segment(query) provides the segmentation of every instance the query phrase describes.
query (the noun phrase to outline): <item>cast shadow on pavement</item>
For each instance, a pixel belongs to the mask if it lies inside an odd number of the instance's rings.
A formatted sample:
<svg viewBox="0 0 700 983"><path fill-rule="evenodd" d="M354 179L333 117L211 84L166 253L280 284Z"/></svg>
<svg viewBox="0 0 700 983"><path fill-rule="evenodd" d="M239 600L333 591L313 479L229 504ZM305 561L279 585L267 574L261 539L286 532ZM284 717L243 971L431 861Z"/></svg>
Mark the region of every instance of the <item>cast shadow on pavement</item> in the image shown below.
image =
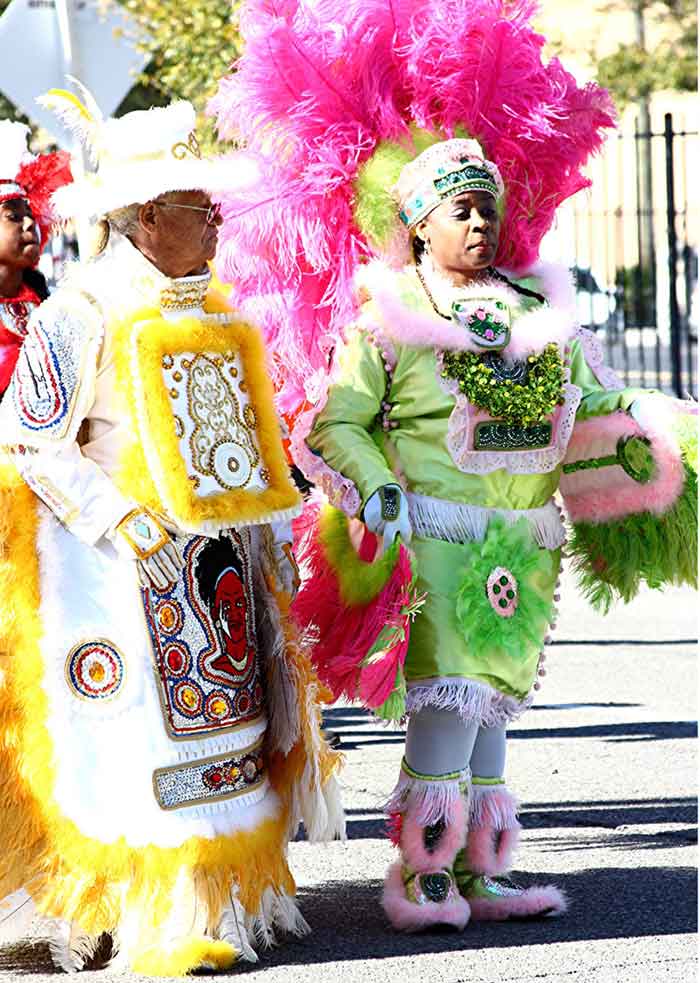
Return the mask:
<svg viewBox="0 0 700 983"><path fill-rule="evenodd" d="M522 803L519 816L525 830L549 828L557 829L576 828L616 830L627 826L681 824L692 826L697 822L697 801L694 797L639 800L576 800L551 803ZM385 835L385 819L377 814L380 808L346 808L348 839L382 839ZM675 845L667 841L666 846Z"/></svg>
<svg viewBox="0 0 700 983"><path fill-rule="evenodd" d="M508 728L508 738L519 740L600 738L610 743L659 741L696 738L698 730L696 721L629 721L624 722L531 728ZM324 712L324 726L340 738L340 749L353 750L366 746L402 744L405 739L405 731L393 725L383 726L363 708L335 707ZM582 704L550 705L532 708L536 710L554 710L581 709ZM610 704L589 704L606 708Z"/></svg>
<svg viewBox="0 0 700 983"><path fill-rule="evenodd" d="M697 918L696 872L692 867L671 869L657 868L611 868L537 877L537 883L543 884L553 879L566 893L570 903L569 912L561 918L501 923L471 923L461 934L446 931L409 936L393 932L380 906L381 884L377 881L358 882L332 881L320 886L301 890L299 895L303 914L312 926L312 936L263 955L261 965L319 964L347 960L367 960L445 951L476 951L486 948L506 948L563 942L695 933Z"/></svg>
<svg viewBox="0 0 700 983"><path fill-rule="evenodd" d="M501 923L471 923L462 933L441 931L412 936L392 931L380 906L381 886L380 881L330 881L318 886L299 890L300 909L312 928L312 934L304 939L285 939L278 948L262 953L259 964L238 964L231 977L272 966L316 965L340 961L377 959L449 951L471 953L487 948L508 948L564 942L695 933L697 920L696 873L694 868L603 868L558 875L540 874L536 883L545 884L551 879L568 894L570 911L561 918ZM45 943L20 944L0 951L0 971L23 975L53 971Z"/></svg>

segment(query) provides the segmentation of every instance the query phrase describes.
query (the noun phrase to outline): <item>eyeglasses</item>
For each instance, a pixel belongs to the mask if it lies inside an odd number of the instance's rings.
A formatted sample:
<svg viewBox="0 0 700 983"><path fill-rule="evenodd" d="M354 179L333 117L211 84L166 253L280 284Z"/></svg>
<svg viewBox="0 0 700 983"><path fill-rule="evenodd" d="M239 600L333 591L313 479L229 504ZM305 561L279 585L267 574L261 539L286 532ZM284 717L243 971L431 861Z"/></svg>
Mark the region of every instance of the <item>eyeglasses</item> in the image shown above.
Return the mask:
<svg viewBox="0 0 700 983"><path fill-rule="evenodd" d="M211 225L215 225L221 216L221 206L217 203L213 204L206 208L201 206L196 206L167 202L163 202L155 201L154 204L163 207L178 208L206 212L205 223Z"/></svg>

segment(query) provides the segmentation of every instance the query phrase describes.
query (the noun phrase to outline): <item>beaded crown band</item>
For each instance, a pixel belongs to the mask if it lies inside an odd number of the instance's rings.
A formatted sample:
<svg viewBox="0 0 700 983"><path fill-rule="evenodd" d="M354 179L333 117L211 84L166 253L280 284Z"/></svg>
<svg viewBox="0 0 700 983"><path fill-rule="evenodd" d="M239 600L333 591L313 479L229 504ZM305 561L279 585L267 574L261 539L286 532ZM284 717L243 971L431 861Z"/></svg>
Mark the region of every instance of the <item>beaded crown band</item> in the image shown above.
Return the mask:
<svg viewBox="0 0 700 983"><path fill-rule="evenodd" d="M444 200L466 191L483 191L500 200L504 192L504 185L497 166L485 158L481 145L473 139L453 138L433 144L404 166L394 189L400 208L399 214L402 224L411 229Z"/></svg>
<svg viewBox="0 0 700 983"><path fill-rule="evenodd" d="M435 178L416 192L405 204L399 213L401 221L410 228L419 222L444 200L466 191L484 191L496 198L500 197L497 184L489 171L473 163L466 163L466 165L448 172L443 166L437 169Z"/></svg>

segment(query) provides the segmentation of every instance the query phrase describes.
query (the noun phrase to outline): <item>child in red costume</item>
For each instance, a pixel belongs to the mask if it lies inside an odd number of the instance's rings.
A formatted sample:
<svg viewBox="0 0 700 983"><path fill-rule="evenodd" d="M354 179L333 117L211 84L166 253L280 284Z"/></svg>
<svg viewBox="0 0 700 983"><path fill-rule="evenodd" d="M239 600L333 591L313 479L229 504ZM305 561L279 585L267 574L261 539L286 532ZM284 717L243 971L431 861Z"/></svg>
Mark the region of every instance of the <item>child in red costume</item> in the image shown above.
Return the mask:
<svg viewBox="0 0 700 983"><path fill-rule="evenodd" d="M50 195L58 188L72 181L68 155L62 152L34 156L27 151L28 126L10 121L0 121L0 399L7 388L26 333L26 326L33 309L49 295L45 280L37 268L41 252L49 236L53 219L49 203Z"/></svg>

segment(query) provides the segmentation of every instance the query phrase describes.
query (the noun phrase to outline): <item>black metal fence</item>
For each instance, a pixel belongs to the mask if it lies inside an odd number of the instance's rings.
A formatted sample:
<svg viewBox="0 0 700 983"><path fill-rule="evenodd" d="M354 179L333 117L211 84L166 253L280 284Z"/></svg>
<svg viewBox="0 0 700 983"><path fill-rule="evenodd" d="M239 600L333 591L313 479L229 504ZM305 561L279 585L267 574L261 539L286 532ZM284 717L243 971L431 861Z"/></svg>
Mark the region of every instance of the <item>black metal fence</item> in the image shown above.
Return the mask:
<svg viewBox="0 0 700 983"><path fill-rule="evenodd" d="M604 155L591 166L592 189L571 201L567 232L574 246L579 321L596 332L604 346L608 362L630 386L654 387L679 396L697 395L697 338L700 315L700 295L698 289L698 233L697 194L693 203L692 181L700 163L700 144L697 133L675 125L671 114L665 114L663 130L622 132L608 142Z"/></svg>

